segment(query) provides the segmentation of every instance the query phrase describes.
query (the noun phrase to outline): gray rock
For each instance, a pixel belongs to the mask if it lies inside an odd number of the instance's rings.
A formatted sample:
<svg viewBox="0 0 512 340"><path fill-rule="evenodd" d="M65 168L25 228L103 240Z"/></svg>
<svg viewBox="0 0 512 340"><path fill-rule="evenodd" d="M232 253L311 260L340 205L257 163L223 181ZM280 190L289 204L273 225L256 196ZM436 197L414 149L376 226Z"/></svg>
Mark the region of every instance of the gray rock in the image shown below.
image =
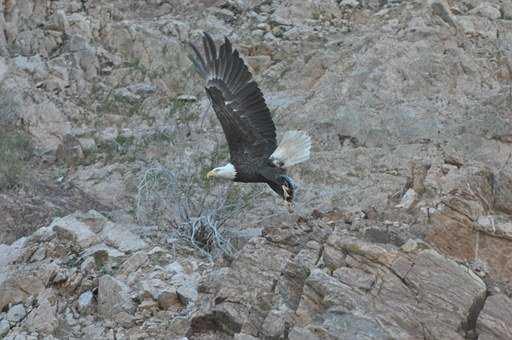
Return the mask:
<svg viewBox="0 0 512 340"><path fill-rule="evenodd" d="M415 190L411 188L407 190L407 191L402 198L400 203L396 207L398 208L409 209L414 206L417 202L417 197L418 195Z"/></svg>
<svg viewBox="0 0 512 340"><path fill-rule="evenodd" d="M22 255L22 247L24 242L21 242L17 244L15 243L11 245L1 244L0 245L0 267L4 267L13 262L20 256Z"/></svg>
<svg viewBox="0 0 512 340"><path fill-rule="evenodd" d="M495 202L496 208L508 214L512 214L512 172L508 169L502 169L497 173L495 178L496 182L495 186L496 194L496 200Z"/></svg>
<svg viewBox="0 0 512 340"><path fill-rule="evenodd" d="M0 85L6 76L8 72L8 66L6 62L6 59L2 57L0 57Z"/></svg>
<svg viewBox="0 0 512 340"><path fill-rule="evenodd" d="M123 282L109 275L104 275L99 278L98 285L98 312L101 317L119 322L125 325L129 325L133 319L133 314L135 311L136 307L131 298L128 286Z"/></svg>
<svg viewBox="0 0 512 340"><path fill-rule="evenodd" d="M456 27L451 11L446 1L444 0L431 0L430 5L432 9L434 15L438 16L444 21L448 24L453 27Z"/></svg>
<svg viewBox="0 0 512 340"><path fill-rule="evenodd" d="M9 321L5 319L1 319L0 322L0 337L2 337L6 336L10 329L10 325Z"/></svg>
<svg viewBox="0 0 512 340"><path fill-rule="evenodd" d="M299 327L294 327L289 333L289 339L292 340L320 340L321 338L314 333L317 333L313 331L305 328ZM315 331L317 330L316 328Z"/></svg>
<svg viewBox="0 0 512 340"><path fill-rule="evenodd" d="M94 298L92 291L85 291L79 296L78 303L78 310L82 315L87 314L91 312Z"/></svg>
<svg viewBox="0 0 512 340"><path fill-rule="evenodd" d="M49 289L42 292L38 297L38 307L31 311L25 322L26 328L31 332L35 332L39 334L48 336L54 333L59 324L57 313L57 304L58 298L54 291Z"/></svg>
<svg viewBox="0 0 512 340"><path fill-rule="evenodd" d="M183 273L178 273L171 278L171 283L176 289L176 293L181 302L185 305L193 303L197 300L198 294L198 286L200 277L198 273L193 273L189 274Z"/></svg>
<svg viewBox="0 0 512 340"><path fill-rule="evenodd" d="M78 138L81 148L85 153L93 153L97 151L97 145L94 139L92 138Z"/></svg>
<svg viewBox="0 0 512 340"><path fill-rule="evenodd" d="M102 263L111 260L116 260L124 256L126 254L116 249L103 243L99 243L92 246L86 249L81 253L81 257L85 259L92 256L96 259L100 259ZM101 252L103 254L98 254Z"/></svg>
<svg viewBox="0 0 512 340"><path fill-rule="evenodd" d="M26 316L26 312L25 308L22 304L18 304L13 306L12 306L7 313L6 318L9 321L14 324L19 322Z"/></svg>
<svg viewBox="0 0 512 340"><path fill-rule="evenodd" d="M192 95L181 95L176 98L176 99L180 101L187 102L196 102L198 98Z"/></svg>
<svg viewBox="0 0 512 340"><path fill-rule="evenodd" d="M11 265L3 267L3 271L0 272L0 309L2 309L9 304L15 304L23 302L31 296L35 296L45 289L45 288L49 283L57 268L54 263L44 263L25 264L21 266L19 265Z"/></svg>
<svg viewBox="0 0 512 340"><path fill-rule="evenodd" d="M368 290L370 290L373 286L376 281L376 277L372 274L368 273L356 268L341 267L337 269L333 272L333 276L343 283L344 283L352 287Z"/></svg>
<svg viewBox="0 0 512 340"><path fill-rule="evenodd" d="M355 8L360 6L360 4L359 0L343 0L339 3L341 7L342 6L346 6Z"/></svg>
<svg viewBox="0 0 512 340"><path fill-rule="evenodd" d="M18 69L28 73L37 81L40 81L48 77L48 70L46 65L41 56L38 55L30 57L19 56L13 59L15 67Z"/></svg>
<svg viewBox="0 0 512 340"><path fill-rule="evenodd" d="M139 83L135 84L132 84L127 87L127 90L137 95L142 96L147 96L152 94L156 92L156 88L153 84L149 83Z"/></svg>
<svg viewBox="0 0 512 340"><path fill-rule="evenodd" d="M503 339L503 340L512 338L512 330L510 327L512 320L512 300L508 297L502 294L499 294L488 297L478 317L476 328L479 335L479 339L484 340L489 340L494 339L499 340Z"/></svg>
<svg viewBox="0 0 512 340"><path fill-rule="evenodd" d="M495 20L501 17L500 9L496 7L491 4L492 3L485 2L473 9L469 12L470 14L488 18L488 19Z"/></svg>
<svg viewBox="0 0 512 340"><path fill-rule="evenodd" d="M474 16L457 16L456 20L460 25L466 34L481 36L492 41L496 41L498 33L496 24L489 19L484 17Z"/></svg>
<svg viewBox="0 0 512 340"><path fill-rule="evenodd" d="M512 20L512 3L509 1L503 1L501 5L501 10L503 18L503 19L508 20Z"/></svg>
<svg viewBox="0 0 512 340"><path fill-rule="evenodd" d="M88 225L80 221L79 221L75 216L71 215L63 218L57 218L50 226L57 234L60 239L72 241L76 243L80 248L84 249L90 247L95 244L99 242L99 238L91 229Z"/></svg>
<svg viewBox="0 0 512 340"><path fill-rule="evenodd" d="M251 336L246 334L239 333L234 335L234 340L258 340L259 338Z"/></svg>
<svg viewBox="0 0 512 340"><path fill-rule="evenodd" d="M115 100L121 102L125 102L129 104L136 104L141 101L141 96L138 94L131 91L127 88L120 88L115 90L113 94Z"/></svg>
<svg viewBox="0 0 512 340"><path fill-rule="evenodd" d="M107 243L111 245L124 252L133 252L141 249L147 246L146 244L140 237L133 233L124 226L118 225L113 223L109 223L105 225L100 235Z"/></svg>
<svg viewBox="0 0 512 340"><path fill-rule="evenodd" d="M118 272L122 275L128 276L132 273L136 272L140 267L148 264L149 260L149 258L147 254L143 252L137 252L126 259L126 260L121 266Z"/></svg>

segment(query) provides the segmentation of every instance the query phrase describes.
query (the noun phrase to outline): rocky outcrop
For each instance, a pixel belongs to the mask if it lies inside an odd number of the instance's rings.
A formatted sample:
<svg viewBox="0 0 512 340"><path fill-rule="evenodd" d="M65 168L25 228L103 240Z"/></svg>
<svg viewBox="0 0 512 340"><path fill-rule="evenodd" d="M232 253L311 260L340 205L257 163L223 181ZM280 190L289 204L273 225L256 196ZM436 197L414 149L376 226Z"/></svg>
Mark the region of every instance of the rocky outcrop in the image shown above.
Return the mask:
<svg viewBox="0 0 512 340"><path fill-rule="evenodd" d="M475 330L476 318L486 299L486 286L479 277L466 268L431 249L425 249L418 244L414 247L405 247L406 251L395 246L371 243L352 237L340 225L330 230L329 238L313 251L303 244L299 245L292 251L282 249L286 242L262 238L252 239L240 252L231 267L219 269L209 274L202 286L202 291L208 296L206 305L192 317L191 326L188 335L193 338L205 338L214 334L219 337L239 333L265 339L289 338L294 339L353 339L360 338L383 339L405 339L422 337L462 339ZM305 256L307 252L314 256Z"/></svg>
<svg viewBox="0 0 512 340"><path fill-rule="evenodd" d="M190 339L279 339L317 339L376 338L405 339L421 337L462 339L479 334L503 339L507 337L506 319L507 297L493 295L488 298L488 287L471 269L442 255L421 241L410 240L401 246L368 241L347 222L332 220L333 214L322 217L301 217L283 222L280 226L263 229L262 236L251 238L235 255L231 261L213 266L199 259L176 260L169 250L152 245L124 227L114 228L111 221L94 211L84 214L74 214L58 219L46 227L12 245L0 247L0 261L5 269L0 277L0 308L7 312L0 315L0 329L7 338L20 334L45 336L108 337L111 331L129 337L186 337ZM126 244L137 245L126 249Z"/></svg>
<svg viewBox="0 0 512 340"><path fill-rule="evenodd" d="M510 338L512 334L509 326L512 319L512 309L511 311L512 302L510 298L501 294L489 297L485 306L478 317L477 323L479 338L484 340L489 339L503 339Z"/></svg>
<svg viewBox="0 0 512 340"><path fill-rule="evenodd" d="M435 190L441 194L441 198L433 201L434 208L424 208L433 225L427 232L426 239L434 244L442 251L462 261L475 262L484 264L482 275L487 275L504 280L510 280L512 276L512 267L507 255L512 247L512 219L506 213L509 196L507 181L511 179L506 172L501 171L495 175L486 167L476 165L472 166L464 166L457 170L453 169L445 176L438 177L433 174L428 180Z"/></svg>
<svg viewBox="0 0 512 340"><path fill-rule="evenodd" d="M169 251L159 247L151 246L130 230L130 226L115 224L94 210L87 213L78 213L54 220L51 224L12 244L0 246L0 264L3 269L0 273L0 309L7 313L0 313L0 331L3 338L10 339L19 336L47 336L86 338L107 338L111 333L142 337L164 337L171 338L185 333L188 321L182 318L194 304L197 298L198 274L197 267L192 260L174 260ZM163 321L173 323L177 326L169 329L159 326Z"/></svg>
<svg viewBox="0 0 512 340"><path fill-rule="evenodd" d="M342 1L237 0L163 1L0 0L0 125L25 132L35 147L23 162L24 176L0 193L0 338L173 339L509 339L512 221L510 82L512 78L512 8L507 1L346 0ZM213 116L200 79L193 72L183 41L197 42L202 31L209 31L217 42L227 35L255 75L278 128L278 136L288 129L303 129L313 138L313 160L289 171L298 184L296 214L290 214L266 188L249 185L225 186L204 182L204 171L230 158L220 126ZM202 222L222 227L223 233L204 233ZM225 247L216 253L210 248Z"/></svg>

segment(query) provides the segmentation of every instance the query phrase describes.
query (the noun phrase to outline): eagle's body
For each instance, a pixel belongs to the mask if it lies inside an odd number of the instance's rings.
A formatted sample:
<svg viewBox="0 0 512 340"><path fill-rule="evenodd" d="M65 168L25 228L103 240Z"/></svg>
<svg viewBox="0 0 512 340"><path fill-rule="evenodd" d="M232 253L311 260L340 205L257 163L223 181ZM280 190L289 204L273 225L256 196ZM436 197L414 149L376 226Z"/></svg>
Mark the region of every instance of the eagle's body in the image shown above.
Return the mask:
<svg viewBox="0 0 512 340"><path fill-rule="evenodd" d="M236 182L255 183L266 183L276 192L288 202L292 203L295 187L291 178L287 176L286 171L288 167L308 159L311 144L309 136L299 131L290 131L285 134L280 144L277 145L275 128L271 115L260 90L237 51L232 48L230 41L226 38L218 50L209 34L205 33L203 38L204 58L194 45L190 44L195 54L190 57L198 72L207 82L205 89L223 129L230 151L230 163L222 167L216 168L209 172L208 177L218 177L232 180Z"/></svg>

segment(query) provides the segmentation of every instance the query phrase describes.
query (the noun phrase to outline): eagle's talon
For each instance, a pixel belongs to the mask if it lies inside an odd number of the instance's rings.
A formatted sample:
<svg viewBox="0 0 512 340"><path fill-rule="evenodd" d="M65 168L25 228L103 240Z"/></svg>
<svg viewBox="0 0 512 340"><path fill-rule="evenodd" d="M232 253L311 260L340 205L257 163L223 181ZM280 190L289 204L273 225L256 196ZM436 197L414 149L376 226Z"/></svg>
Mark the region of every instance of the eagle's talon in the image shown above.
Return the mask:
<svg viewBox="0 0 512 340"><path fill-rule="evenodd" d="M287 186L283 185L282 186L284 199L287 200L288 200L288 199L290 196L289 192L289 188Z"/></svg>

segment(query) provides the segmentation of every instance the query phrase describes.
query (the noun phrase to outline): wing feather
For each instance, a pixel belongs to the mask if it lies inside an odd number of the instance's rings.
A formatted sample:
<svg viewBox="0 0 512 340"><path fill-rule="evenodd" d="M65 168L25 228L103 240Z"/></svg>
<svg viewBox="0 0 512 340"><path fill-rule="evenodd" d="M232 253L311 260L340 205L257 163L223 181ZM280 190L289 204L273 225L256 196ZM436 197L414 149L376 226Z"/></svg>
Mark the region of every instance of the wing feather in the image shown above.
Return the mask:
<svg viewBox="0 0 512 340"><path fill-rule="evenodd" d="M218 51L212 38L208 33L204 33L202 41L204 57L195 46L191 45L194 55L189 55L194 65L202 77L207 80L206 90L216 114L223 128L230 150L232 161L241 161L242 154L250 153L252 158L267 159L276 147L275 125L260 89L240 56L238 50L234 49L227 36Z"/></svg>

